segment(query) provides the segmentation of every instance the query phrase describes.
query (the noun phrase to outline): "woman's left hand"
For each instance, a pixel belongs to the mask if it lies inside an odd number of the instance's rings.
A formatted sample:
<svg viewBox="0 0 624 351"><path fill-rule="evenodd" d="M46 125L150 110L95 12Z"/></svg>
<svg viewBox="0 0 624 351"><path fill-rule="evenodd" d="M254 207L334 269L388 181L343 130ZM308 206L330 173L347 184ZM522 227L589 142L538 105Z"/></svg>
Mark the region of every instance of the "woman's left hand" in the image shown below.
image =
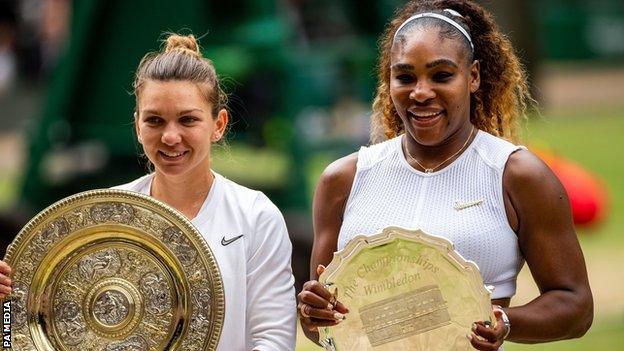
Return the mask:
<svg viewBox="0 0 624 351"><path fill-rule="evenodd" d="M481 321L474 323L471 332L468 336L472 345L475 349L486 351L495 351L499 349L503 343L505 338L508 334L509 328L502 319L503 311L499 306L493 306L493 312L496 319L497 320L496 327L492 327L487 325Z"/></svg>

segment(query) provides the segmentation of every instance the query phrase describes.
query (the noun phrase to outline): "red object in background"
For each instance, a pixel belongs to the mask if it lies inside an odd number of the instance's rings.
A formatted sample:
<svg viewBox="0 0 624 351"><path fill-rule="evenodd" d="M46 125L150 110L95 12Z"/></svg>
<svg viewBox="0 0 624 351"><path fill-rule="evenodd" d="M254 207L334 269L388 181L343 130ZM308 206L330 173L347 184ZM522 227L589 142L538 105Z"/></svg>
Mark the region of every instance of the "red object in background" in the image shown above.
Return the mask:
<svg viewBox="0 0 624 351"><path fill-rule="evenodd" d="M562 157L538 150L532 150L544 160L561 182L567 193L570 201L574 223L580 226L590 226L598 223L606 217L608 209L608 194L605 186L599 177L575 163Z"/></svg>

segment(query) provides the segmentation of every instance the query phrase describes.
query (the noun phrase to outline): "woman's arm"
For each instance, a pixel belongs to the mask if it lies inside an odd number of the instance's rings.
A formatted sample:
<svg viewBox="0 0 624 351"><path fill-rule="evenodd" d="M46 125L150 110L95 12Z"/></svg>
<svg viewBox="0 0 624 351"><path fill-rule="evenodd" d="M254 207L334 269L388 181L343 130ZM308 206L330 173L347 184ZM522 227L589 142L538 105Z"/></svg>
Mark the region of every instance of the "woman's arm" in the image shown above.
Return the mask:
<svg viewBox="0 0 624 351"><path fill-rule="evenodd" d="M509 338L516 342L534 342L549 341L579 337L585 334L593 320L593 301L586 270L584 258L575 232L568 197L562 185L553 173L539 158L527 151L520 151L511 155L503 177L504 186L518 218L518 235L520 247L540 292L540 296L524 306L509 309L507 313L513 326Z"/></svg>
<svg viewBox="0 0 624 351"><path fill-rule="evenodd" d="M314 342L318 342L318 336L317 327L337 324L339 322L334 316L336 312L344 314L348 311L345 307L339 304L332 310L325 308L330 301L330 294L317 280L319 275L317 271L318 265L328 265L331 261L336 250L339 231L341 226L346 203L348 198L356 171L357 152L338 160L329 165L322 174L316 189L313 204L314 242L310 262L310 281L305 283L302 291L299 295L300 304L306 304L312 306L308 310L311 317L300 316L301 323L306 336Z"/></svg>
<svg viewBox="0 0 624 351"><path fill-rule="evenodd" d="M253 250L251 256L247 258L247 317L248 329L251 335L253 350L261 351L286 350L295 350L296 324L294 284L294 279L292 275L291 262L292 247L283 217L275 205L265 195L260 194L256 200L252 210L254 235L252 240Z"/></svg>
<svg viewBox="0 0 624 351"><path fill-rule="evenodd" d="M322 174L316 189L313 204L314 243L311 256L310 267L310 279L318 279L317 268L318 264L327 265L330 263L337 248L337 242L346 204L356 172L357 153L355 153L335 161L326 168Z"/></svg>
<svg viewBox="0 0 624 351"><path fill-rule="evenodd" d="M582 252L574 229L568 197L562 185L549 168L536 156L524 149L510 155L503 176L503 187L507 211L511 226L517 233L520 247L540 292L539 296L525 305L504 309L511 323L511 330L507 339L515 342L534 343L581 337L589 328L593 319L593 301ZM477 333L488 338L488 331L480 326Z"/></svg>

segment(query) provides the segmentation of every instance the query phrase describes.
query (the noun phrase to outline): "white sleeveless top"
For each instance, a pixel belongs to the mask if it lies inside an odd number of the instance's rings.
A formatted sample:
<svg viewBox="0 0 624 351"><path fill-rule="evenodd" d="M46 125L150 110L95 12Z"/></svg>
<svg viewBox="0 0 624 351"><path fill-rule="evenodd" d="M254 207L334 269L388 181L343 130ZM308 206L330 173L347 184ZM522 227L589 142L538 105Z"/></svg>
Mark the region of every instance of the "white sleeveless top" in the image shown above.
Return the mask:
<svg viewBox="0 0 624 351"><path fill-rule="evenodd" d="M425 173L415 169L407 163L401 147L403 135L369 147L362 147L358 153L357 170L346 206L338 240L338 250L344 248L347 242L358 234L371 235L390 225L421 229L427 233L448 238L463 257L477 263L485 284L496 287L491 298L502 298L514 296L516 289L516 277L524 262L519 249L517 237L509 225L504 205L502 182L503 170L510 154L521 148L480 130L473 141L461 155L449 165L437 172Z"/></svg>

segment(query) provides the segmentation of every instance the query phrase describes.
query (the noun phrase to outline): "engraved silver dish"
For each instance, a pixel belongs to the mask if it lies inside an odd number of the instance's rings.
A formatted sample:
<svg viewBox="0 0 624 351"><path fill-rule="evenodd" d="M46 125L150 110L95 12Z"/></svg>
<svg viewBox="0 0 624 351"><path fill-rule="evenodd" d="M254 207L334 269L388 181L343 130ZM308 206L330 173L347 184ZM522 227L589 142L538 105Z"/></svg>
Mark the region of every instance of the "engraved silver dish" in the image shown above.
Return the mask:
<svg viewBox="0 0 624 351"><path fill-rule="evenodd" d="M182 350L215 350L221 333L225 308L223 285L219 269L210 248L192 223L176 210L148 196L128 191L106 189L89 191L66 198L52 205L37 215L22 229L8 249L4 259L12 266L13 292L10 296L12 313L12 346L14 350L113 351Z"/></svg>
<svg viewBox="0 0 624 351"><path fill-rule="evenodd" d="M319 328L320 342L327 350L351 351L435 350L442 351L469 350L473 349L465 335L471 332L471 324L476 321L496 322L491 308L490 293L484 286L482 278L475 263L466 260L454 250L452 243L444 238L427 234L421 230L410 230L398 227L388 227L380 233L370 236L359 235L350 241L343 250L335 253L331 262L318 279L332 292L337 291L337 298L350 309L347 317L336 326Z"/></svg>

